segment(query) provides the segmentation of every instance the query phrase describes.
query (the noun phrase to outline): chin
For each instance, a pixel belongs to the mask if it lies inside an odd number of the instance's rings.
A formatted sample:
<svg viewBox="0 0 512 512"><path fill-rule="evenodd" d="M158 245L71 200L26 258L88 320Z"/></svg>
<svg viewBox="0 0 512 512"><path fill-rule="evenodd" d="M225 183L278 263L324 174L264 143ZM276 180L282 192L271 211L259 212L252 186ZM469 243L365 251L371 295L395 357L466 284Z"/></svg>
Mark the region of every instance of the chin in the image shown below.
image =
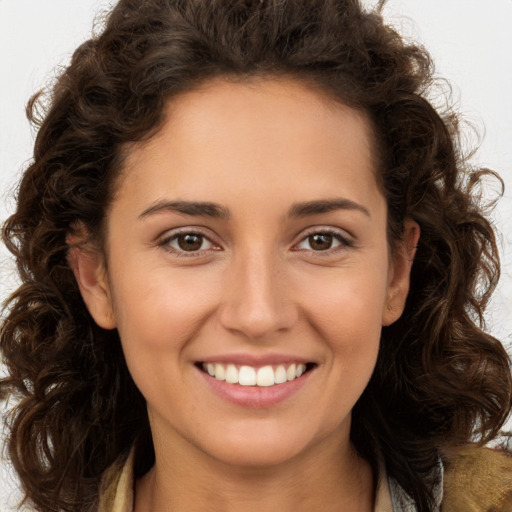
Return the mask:
<svg viewBox="0 0 512 512"><path fill-rule="evenodd" d="M250 469L267 468L275 466L283 465L299 456L301 452L296 446L283 446L282 440L277 440L273 442L264 441L258 442L251 441L250 447L246 441L242 446L237 443L228 443L220 449L212 451L211 455L220 461L230 466Z"/></svg>
<svg viewBox="0 0 512 512"><path fill-rule="evenodd" d="M336 449L335 445L339 445L340 436L338 428L334 428L325 432L308 432L305 428L294 430L288 425L285 429L281 424L278 429L275 425L260 425L249 428L240 428L230 432L229 437L210 439L209 447L203 446L203 450L215 459L229 465L241 468L265 468L282 465L304 457L307 458L317 451L325 442L328 450Z"/></svg>

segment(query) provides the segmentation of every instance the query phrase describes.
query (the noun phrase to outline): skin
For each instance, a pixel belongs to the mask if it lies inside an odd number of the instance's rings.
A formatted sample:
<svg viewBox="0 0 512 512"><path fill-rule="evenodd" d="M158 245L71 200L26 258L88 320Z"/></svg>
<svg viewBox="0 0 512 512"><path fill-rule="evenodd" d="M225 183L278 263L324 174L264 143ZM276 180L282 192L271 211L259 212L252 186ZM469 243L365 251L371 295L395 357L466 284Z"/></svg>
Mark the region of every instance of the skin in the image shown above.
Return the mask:
<svg viewBox="0 0 512 512"><path fill-rule="evenodd" d="M136 511L157 511L373 510L375 484L369 466L354 452L349 439L351 410L368 383L377 358L381 328L395 321L403 311L419 228L412 220L405 223L403 241L391 250L386 235L387 206L376 182L370 125L364 115L290 80L256 80L237 84L219 79L176 98L168 105L166 123L151 141L130 147L117 192L108 214L106 260L102 251L74 249L70 260L87 306L100 327L118 329L130 372L147 402L156 455L156 466L136 484ZM197 363L234 354L241 357L284 356L311 362L312 369L303 376L304 383L291 397L267 407L234 404L213 392ZM176 211L168 202L215 202L222 215L215 217L204 211ZM180 250L178 232L197 233L200 250ZM327 247L314 245L314 234L327 234ZM296 205L323 201L314 213Z"/></svg>

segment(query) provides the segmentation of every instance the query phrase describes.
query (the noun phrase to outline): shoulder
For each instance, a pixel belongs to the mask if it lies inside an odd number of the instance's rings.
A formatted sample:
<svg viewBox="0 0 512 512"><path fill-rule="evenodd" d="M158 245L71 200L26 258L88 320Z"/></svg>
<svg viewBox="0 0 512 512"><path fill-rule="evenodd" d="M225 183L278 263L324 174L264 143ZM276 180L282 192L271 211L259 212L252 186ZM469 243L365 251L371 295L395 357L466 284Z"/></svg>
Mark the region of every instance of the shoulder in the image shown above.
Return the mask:
<svg viewBox="0 0 512 512"><path fill-rule="evenodd" d="M512 512L512 453L506 451L473 445L468 445L448 451L443 458L445 468L442 509L445 512Z"/></svg>

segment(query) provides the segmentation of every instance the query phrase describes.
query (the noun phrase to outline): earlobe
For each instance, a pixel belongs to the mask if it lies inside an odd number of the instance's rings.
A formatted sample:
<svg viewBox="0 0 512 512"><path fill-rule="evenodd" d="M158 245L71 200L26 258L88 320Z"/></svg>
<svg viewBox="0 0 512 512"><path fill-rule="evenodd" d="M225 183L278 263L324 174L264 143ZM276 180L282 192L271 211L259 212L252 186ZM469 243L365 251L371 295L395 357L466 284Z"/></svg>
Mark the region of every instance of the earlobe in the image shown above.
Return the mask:
<svg viewBox="0 0 512 512"><path fill-rule="evenodd" d="M410 274L416 251L417 244L420 236L420 228L418 224L411 219L405 219L404 226L403 238L395 248L392 257L386 302L382 318L382 325L386 326L390 325L400 317L404 309L409 290L410 280Z"/></svg>
<svg viewBox="0 0 512 512"><path fill-rule="evenodd" d="M114 317L109 283L103 254L99 251L83 247L77 244L77 240L73 236L68 236L67 241L70 248L68 252L68 263L74 274L83 299L91 315L99 326L105 329L114 329L117 325Z"/></svg>

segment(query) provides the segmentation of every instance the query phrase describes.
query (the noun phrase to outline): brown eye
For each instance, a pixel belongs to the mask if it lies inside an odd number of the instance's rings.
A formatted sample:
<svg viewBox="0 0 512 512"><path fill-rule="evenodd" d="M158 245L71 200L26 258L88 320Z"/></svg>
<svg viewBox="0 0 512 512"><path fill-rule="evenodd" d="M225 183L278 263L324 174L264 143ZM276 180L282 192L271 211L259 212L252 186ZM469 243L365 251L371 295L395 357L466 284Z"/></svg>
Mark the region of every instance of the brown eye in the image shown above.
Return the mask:
<svg viewBox="0 0 512 512"><path fill-rule="evenodd" d="M333 244L333 236L327 233L317 233L319 234L310 235L308 238L309 244L312 250L319 251L323 251L327 250L331 248Z"/></svg>
<svg viewBox="0 0 512 512"><path fill-rule="evenodd" d="M172 251L178 253L192 253L207 250L215 249L215 245L205 236L199 233L190 232L188 233L179 233L165 240L162 244L168 247Z"/></svg>
<svg viewBox="0 0 512 512"><path fill-rule="evenodd" d="M317 231L305 236L294 248L294 250L303 250L317 252L326 252L330 253L345 248L352 247L352 240L342 232L334 231Z"/></svg>
<svg viewBox="0 0 512 512"><path fill-rule="evenodd" d="M177 238L179 248L185 251L196 251L200 249L203 243L203 238L201 235L193 234L186 234L184 235L179 235Z"/></svg>

